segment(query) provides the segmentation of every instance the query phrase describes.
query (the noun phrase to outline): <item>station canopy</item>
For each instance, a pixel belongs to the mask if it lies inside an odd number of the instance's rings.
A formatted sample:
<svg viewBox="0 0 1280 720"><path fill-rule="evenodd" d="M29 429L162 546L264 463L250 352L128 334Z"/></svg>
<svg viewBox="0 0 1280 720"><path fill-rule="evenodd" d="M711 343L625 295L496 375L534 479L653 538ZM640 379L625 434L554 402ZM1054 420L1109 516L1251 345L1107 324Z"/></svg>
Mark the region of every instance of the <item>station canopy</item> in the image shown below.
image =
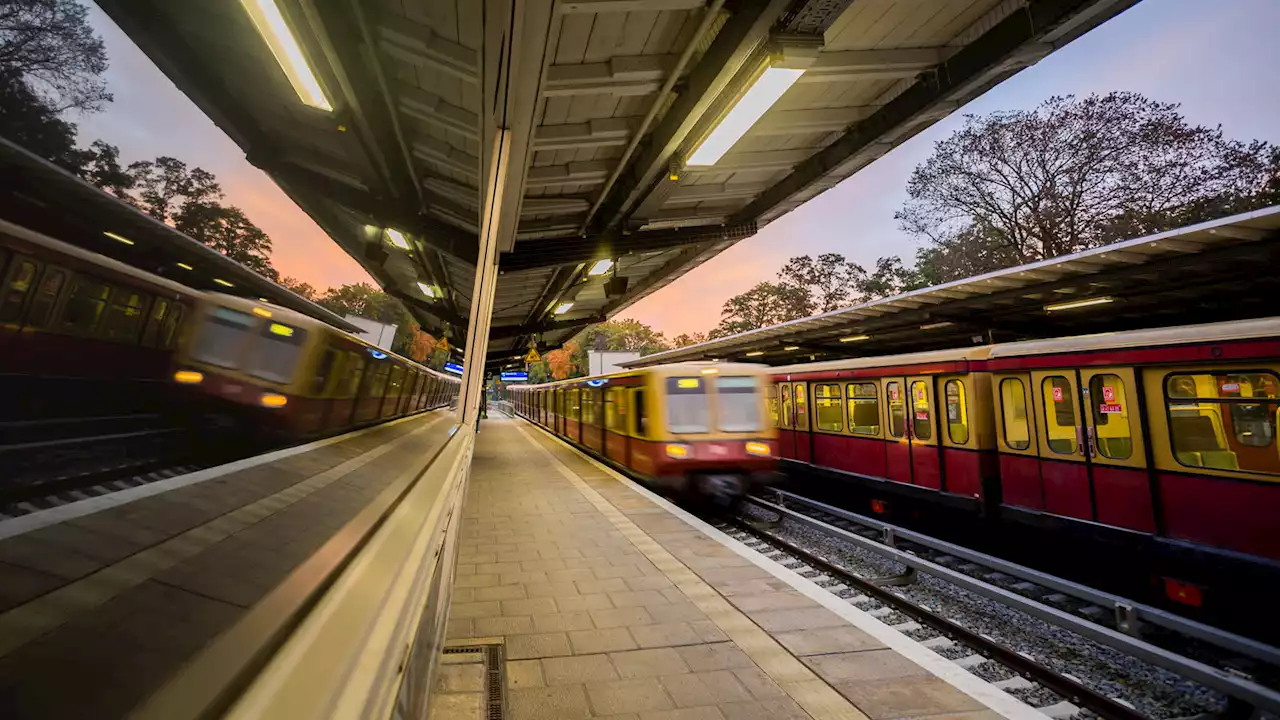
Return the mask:
<svg viewBox="0 0 1280 720"><path fill-rule="evenodd" d="M315 318L349 332L361 331L342 317L254 272L207 246L89 184L65 170L0 137L0 218L50 237L105 256L196 289L261 299Z"/></svg>
<svg viewBox="0 0 1280 720"><path fill-rule="evenodd" d="M238 2L172 2L168 0L98 0L99 4L164 73L381 284L434 332L449 330L456 346L465 334L480 239L494 237L501 255L489 346L491 360L513 360L531 345L551 346L618 312L837 183L994 85L1129 7L1137 0L374 0L242 0Z"/></svg>
<svg viewBox="0 0 1280 720"><path fill-rule="evenodd" d="M1275 299L1280 296L1280 274L1274 271L1280 261L1280 206L1264 209L957 281L651 355L622 364L628 368L700 360L744 360L779 365L813 360L891 354L1030 339L1274 316L1278 313Z"/></svg>

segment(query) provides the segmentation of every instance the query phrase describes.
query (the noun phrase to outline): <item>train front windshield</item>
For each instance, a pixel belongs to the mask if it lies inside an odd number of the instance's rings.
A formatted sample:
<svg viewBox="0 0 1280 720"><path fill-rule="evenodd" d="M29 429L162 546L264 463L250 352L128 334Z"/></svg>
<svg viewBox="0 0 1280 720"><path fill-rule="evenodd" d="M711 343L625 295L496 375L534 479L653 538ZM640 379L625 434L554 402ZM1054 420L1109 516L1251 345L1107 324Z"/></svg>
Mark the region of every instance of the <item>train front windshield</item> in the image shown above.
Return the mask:
<svg viewBox="0 0 1280 720"><path fill-rule="evenodd" d="M717 429L722 432L758 432L762 426L760 399L761 386L758 378L751 376L733 376L703 375L698 377L673 377L666 379L668 426L672 433L681 434L707 433L712 431L712 409L714 404Z"/></svg>
<svg viewBox="0 0 1280 720"><path fill-rule="evenodd" d="M287 384L301 355L307 331L272 321L265 322L250 314L222 307L214 307L206 316L191 354L195 360L213 365L242 371L268 381Z"/></svg>

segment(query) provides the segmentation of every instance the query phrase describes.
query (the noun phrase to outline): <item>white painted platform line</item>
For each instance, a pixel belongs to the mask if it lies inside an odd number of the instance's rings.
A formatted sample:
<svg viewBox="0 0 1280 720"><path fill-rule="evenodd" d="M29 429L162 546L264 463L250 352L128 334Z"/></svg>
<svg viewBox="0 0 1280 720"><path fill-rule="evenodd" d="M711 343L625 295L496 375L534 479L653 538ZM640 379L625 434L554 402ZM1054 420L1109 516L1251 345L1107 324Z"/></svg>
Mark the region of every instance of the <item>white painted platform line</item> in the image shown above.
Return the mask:
<svg viewBox="0 0 1280 720"><path fill-rule="evenodd" d="M578 450L534 423L528 424L559 442L623 484L673 515L727 547L878 640L882 643L983 704L990 709L1011 720L1045 720L1045 714L992 684L985 681L875 618L836 595L738 541L659 495L638 484L590 456Z"/></svg>
<svg viewBox="0 0 1280 720"><path fill-rule="evenodd" d="M170 477L152 482L145 482L129 489L43 509L36 509L28 514L0 521L0 539L16 536L55 524L179 488L217 478L235 472L296 455L359 436L380 428L393 426L410 420L424 418L428 413L417 414L295 447L287 448L198 471ZM29 503L18 503L25 510Z"/></svg>

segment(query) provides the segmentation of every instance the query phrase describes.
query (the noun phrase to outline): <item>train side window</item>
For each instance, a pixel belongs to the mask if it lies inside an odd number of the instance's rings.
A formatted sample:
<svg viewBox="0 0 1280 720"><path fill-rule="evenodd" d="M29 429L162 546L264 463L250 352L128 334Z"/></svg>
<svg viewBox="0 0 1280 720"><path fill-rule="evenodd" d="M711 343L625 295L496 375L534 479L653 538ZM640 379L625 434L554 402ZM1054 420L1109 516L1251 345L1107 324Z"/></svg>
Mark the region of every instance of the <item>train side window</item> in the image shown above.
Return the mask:
<svg viewBox="0 0 1280 720"><path fill-rule="evenodd" d="M1030 446L1030 430L1028 418L1026 393L1023 382L1017 378L1006 378L1000 382L1000 392L1005 444L1013 450L1027 450Z"/></svg>
<svg viewBox="0 0 1280 720"><path fill-rule="evenodd" d="M141 344L147 347L159 347L160 333L170 306L170 301L163 298L157 298L152 306L142 337Z"/></svg>
<svg viewBox="0 0 1280 720"><path fill-rule="evenodd" d="M778 397L778 386L773 383L769 383L766 389L766 405L770 420L770 426L775 428L780 426L780 421Z"/></svg>
<svg viewBox="0 0 1280 720"><path fill-rule="evenodd" d="M646 394L644 389L637 389L633 395L633 404L636 432L637 437L647 437L647 416L645 402Z"/></svg>
<svg viewBox="0 0 1280 720"><path fill-rule="evenodd" d="M1129 411L1130 406L1122 378L1114 374L1098 374L1091 378L1089 384L1089 404L1094 427L1096 450L1104 457L1112 459L1126 459L1132 456L1133 447Z"/></svg>
<svg viewBox="0 0 1280 720"><path fill-rule="evenodd" d="M846 389L848 422L850 431L855 434L864 435L878 436L881 430L878 391L876 383L848 383Z"/></svg>
<svg viewBox="0 0 1280 720"><path fill-rule="evenodd" d="M837 384L820 384L815 386L814 392L815 408L815 422L818 430L829 432L843 432L843 411L841 387Z"/></svg>
<svg viewBox="0 0 1280 720"><path fill-rule="evenodd" d="M162 343L158 346L167 349L171 349L175 347L178 341L180 331L188 309L186 305L175 302L171 306L164 324L162 332Z"/></svg>
<svg viewBox="0 0 1280 720"><path fill-rule="evenodd" d="M912 410L912 432L914 437L921 440L930 440L932 433L932 426L930 412L929 387L927 382L918 380L911 383Z"/></svg>
<svg viewBox="0 0 1280 720"><path fill-rule="evenodd" d="M46 267L40 282L33 297L27 313L26 324L30 326L44 328L52 322L55 308L66 280L67 272L59 268L51 267Z"/></svg>
<svg viewBox="0 0 1280 720"><path fill-rule="evenodd" d="M146 304L146 296L142 293L122 288L117 288L110 300L102 325L101 336L106 339L131 342L136 340L144 315L144 308Z"/></svg>
<svg viewBox="0 0 1280 720"><path fill-rule="evenodd" d="M346 398L355 398L360 394L362 378L364 374L365 360L361 355L353 352L348 352L344 368L344 380L341 395Z"/></svg>
<svg viewBox="0 0 1280 720"><path fill-rule="evenodd" d="M369 397L378 398L383 398L387 390L387 385L390 369L386 363L381 363L374 370L369 388Z"/></svg>
<svg viewBox="0 0 1280 720"><path fill-rule="evenodd" d="M580 421L582 416L581 409L581 391L577 388L568 390L567 395L568 413L567 411L568 418L576 421Z"/></svg>
<svg viewBox="0 0 1280 720"><path fill-rule="evenodd" d="M595 391L588 389L579 390L581 394L581 419L584 424L593 425L595 424L593 395Z"/></svg>
<svg viewBox="0 0 1280 720"><path fill-rule="evenodd" d="M88 335L93 333L99 326L111 292L111 287L84 276L73 279L69 297L62 314L62 325L71 331Z"/></svg>
<svg viewBox="0 0 1280 720"><path fill-rule="evenodd" d="M795 429L802 431L807 431L810 429L808 407L808 398L807 385L803 383L796 383L793 389L793 399L795 407Z"/></svg>
<svg viewBox="0 0 1280 720"><path fill-rule="evenodd" d="M324 355L319 363L311 385L310 394L314 396L324 396L328 380L333 370L339 356L339 352L331 347L326 349Z"/></svg>
<svg viewBox="0 0 1280 720"><path fill-rule="evenodd" d="M0 296L0 324L17 324L22 316L24 306L34 284L38 266L34 260L20 258L10 271L9 279L5 286L3 296Z"/></svg>
<svg viewBox="0 0 1280 720"><path fill-rule="evenodd" d="M950 441L958 445L968 444L969 436L969 430L967 414L967 408L964 385L960 379L952 379L945 382L944 389L948 435Z"/></svg>
<svg viewBox="0 0 1280 720"><path fill-rule="evenodd" d="M785 428L790 428L794 427L793 408L791 390L791 384L780 384L781 404L781 412L780 427Z"/></svg>
<svg viewBox="0 0 1280 720"><path fill-rule="evenodd" d="M1046 425L1045 429L1049 448L1055 454L1075 454L1077 446L1076 434L1078 426L1075 411L1072 384L1065 376L1048 376L1042 380L1042 398Z"/></svg>
<svg viewBox="0 0 1280 720"><path fill-rule="evenodd" d="M1165 384L1165 397L1174 456L1182 465L1223 470L1235 470L1280 475L1280 458L1275 451L1278 415L1280 411L1280 379L1273 372L1207 372L1169 375Z"/></svg>
<svg viewBox="0 0 1280 720"><path fill-rule="evenodd" d="M613 432L622 434L626 434L626 409L622 399L625 393L624 388L612 388L606 391L605 404L605 411L606 429Z"/></svg>
<svg viewBox="0 0 1280 720"><path fill-rule="evenodd" d="M886 393L888 397L888 407L889 413L888 434L894 438L903 438L906 433L906 401L901 382L893 381L886 383Z"/></svg>

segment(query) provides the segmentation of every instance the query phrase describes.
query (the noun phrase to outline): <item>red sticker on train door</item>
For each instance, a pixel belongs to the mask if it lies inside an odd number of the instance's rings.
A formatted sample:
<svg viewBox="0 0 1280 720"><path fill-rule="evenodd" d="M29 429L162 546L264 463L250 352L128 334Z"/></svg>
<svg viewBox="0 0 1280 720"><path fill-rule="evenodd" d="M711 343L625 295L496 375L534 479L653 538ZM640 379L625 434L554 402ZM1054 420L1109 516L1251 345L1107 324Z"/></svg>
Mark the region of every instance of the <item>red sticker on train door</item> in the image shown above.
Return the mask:
<svg viewBox="0 0 1280 720"><path fill-rule="evenodd" d="M891 402L898 402L899 396L899 392L898 387L895 385L890 387L890 398Z"/></svg>
<svg viewBox="0 0 1280 720"><path fill-rule="evenodd" d="M1104 403L1115 403L1115 392L1113 387L1107 386L1103 386L1102 390Z"/></svg>
<svg viewBox="0 0 1280 720"><path fill-rule="evenodd" d="M1064 399L1064 395L1062 387L1053 387L1052 392L1054 402L1062 402Z"/></svg>

